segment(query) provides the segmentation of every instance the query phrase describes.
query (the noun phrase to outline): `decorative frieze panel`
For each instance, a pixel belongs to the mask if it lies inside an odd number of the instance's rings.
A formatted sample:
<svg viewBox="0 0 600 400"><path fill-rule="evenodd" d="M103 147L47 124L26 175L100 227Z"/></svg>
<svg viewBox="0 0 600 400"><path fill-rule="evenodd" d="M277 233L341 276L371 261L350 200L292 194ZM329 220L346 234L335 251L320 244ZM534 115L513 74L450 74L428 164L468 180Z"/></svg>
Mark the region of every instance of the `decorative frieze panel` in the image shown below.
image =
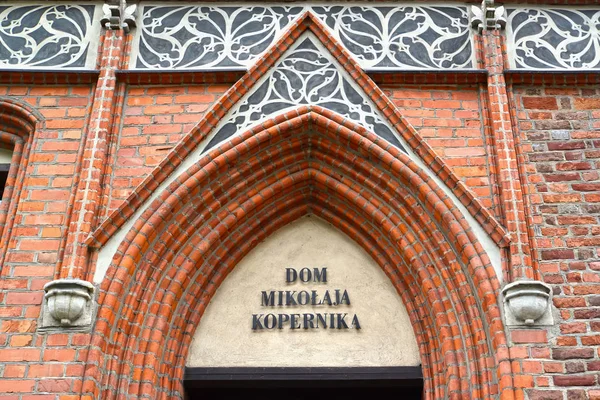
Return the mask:
<svg viewBox="0 0 600 400"><path fill-rule="evenodd" d="M581 69L600 69L600 8L590 9L548 8L508 8L507 40L507 45L511 68L531 70L547 70L562 69L566 70Z"/></svg>
<svg viewBox="0 0 600 400"><path fill-rule="evenodd" d="M63 4L47 5L20 3L9 5L0 5L0 68L10 68L21 69L26 68L69 69L94 68L98 49L97 45L100 35L100 27L97 6L92 4L84 5Z"/></svg>
<svg viewBox="0 0 600 400"><path fill-rule="evenodd" d="M473 46L467 8L460 6L416 6L412 5L388 7L333 5L329 6L201 6L191 5L171 6L145 5L142 10L131 69L188 69L247 68L272 45L294 19L306 11L311 11L320 18L338 39L365 69L451 69L473 67Z"/></svg>
<svg viewBox="0 0 600 400"><path fill-rule="evenodd" d="M249 92L220 124L215 135L204 149L206 151L234 135L241 133L270 116L301 105L315 105L329 109L363 126L404 151L402 146L391 128L379 113L376 107L361 90L355 87L348 78L334 62L330 54L322 50L309 35L278 62L272 70Z"/></svg>

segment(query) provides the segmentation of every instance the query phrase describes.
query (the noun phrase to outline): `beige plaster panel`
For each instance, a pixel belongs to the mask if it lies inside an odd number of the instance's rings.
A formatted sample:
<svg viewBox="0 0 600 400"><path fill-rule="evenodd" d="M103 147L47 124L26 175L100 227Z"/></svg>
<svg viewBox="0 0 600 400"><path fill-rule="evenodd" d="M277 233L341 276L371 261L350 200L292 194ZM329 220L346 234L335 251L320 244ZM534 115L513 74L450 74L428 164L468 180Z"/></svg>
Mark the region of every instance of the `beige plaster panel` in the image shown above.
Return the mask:
<svg viewBox="0 0 600 400"><path fill-rule="evenodd" d="M5 148L0 148L0 164L10 164L12 160L13 152L12 150L4 149Z"/></svg>
<svg viewBox="0 0 600 400"><path fill-rule="evenodd" d="M303 218L279 230L249 253L226 278L211 301L195 333L186 366L195 367L230 367L234 366L275 367L409 366L420 365L417 343L405 308L398 294L386 275L366 252L346 236L324 221L312 216ZM348 326L354 313L358 315L362 329L336 330L311 329L307 330L276 330L252 331L252 313L275 313L340 312L349 314ZM318 290L321 294L324 289L347 289L352 305L328 306L261 307L261 290ZM327 267L327 283L285 283L285 267L301 268Z"/></svg>

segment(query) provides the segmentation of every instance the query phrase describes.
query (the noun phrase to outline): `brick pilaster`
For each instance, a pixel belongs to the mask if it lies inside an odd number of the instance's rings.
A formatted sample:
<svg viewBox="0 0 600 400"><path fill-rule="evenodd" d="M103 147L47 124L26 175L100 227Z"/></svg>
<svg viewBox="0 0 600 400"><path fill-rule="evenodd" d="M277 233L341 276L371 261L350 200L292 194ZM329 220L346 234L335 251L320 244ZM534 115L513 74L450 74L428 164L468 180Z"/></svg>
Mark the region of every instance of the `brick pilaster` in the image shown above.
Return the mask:
<svg viewBox="0 0 600 400"><path fill-rule="evenodd" d="M123 53L124 37L122 30L109 30L105 32L103 49L100 61L100 73L95 92L91 113L90 123L83 154L79 164L79 180L74 204L69 224L69 229L62 264L60 260L58 270L61 278L76 278L85 279L87 268L87 246L83 243L91 231L100 201L101 191L100 185L106 162L108 146L107 139L112 122L113 115L112 110L116 94L116 82L115 71L119 68Z"/></svg>
<svg viewBox="0 0 600 400"><path fill-rule="evenodd" d="M506 227L511 236L512 241L509 248L509 270L506 277L509 281L527 278L533 279L535 276L532 265L531 252L525 214L524 200L515 145L514 134L510 115L506 84L504 76L504 61L502 49L502 38L499 30L484 30L482 34L485 65L488 72L488 82L489 116L491 123L495 154L498 165L498 180L500 187L501 207Z"/></svg>

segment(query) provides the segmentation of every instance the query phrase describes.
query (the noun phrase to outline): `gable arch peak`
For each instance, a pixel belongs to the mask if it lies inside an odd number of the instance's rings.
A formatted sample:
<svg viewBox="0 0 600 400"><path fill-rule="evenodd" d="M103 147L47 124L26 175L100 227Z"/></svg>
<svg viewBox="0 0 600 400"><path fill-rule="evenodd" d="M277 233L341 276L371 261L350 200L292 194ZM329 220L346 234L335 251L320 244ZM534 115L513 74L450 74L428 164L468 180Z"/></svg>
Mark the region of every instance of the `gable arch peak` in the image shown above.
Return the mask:
<svg viewBox="0 0 600 400"><path fill-rule="evenodd" d="M506 246L510 240L504 229L493 216L473 195L444 162L405 120L399 111L314 15L308 11L298 19L272 48L219 100L199 123L171 152L119 208L112 213L86 241L89 246L101 249L94 280L100 282L118 246L134 223L163 192L208 154L245 132L257 132L278 122L282 115L302 109L316 110L323 109L365 132L372 132L384 142L384 149L395 157L399 154L405 154L439 186L465 216L494 260L497 275L501 276L500 247Z"/></svg>

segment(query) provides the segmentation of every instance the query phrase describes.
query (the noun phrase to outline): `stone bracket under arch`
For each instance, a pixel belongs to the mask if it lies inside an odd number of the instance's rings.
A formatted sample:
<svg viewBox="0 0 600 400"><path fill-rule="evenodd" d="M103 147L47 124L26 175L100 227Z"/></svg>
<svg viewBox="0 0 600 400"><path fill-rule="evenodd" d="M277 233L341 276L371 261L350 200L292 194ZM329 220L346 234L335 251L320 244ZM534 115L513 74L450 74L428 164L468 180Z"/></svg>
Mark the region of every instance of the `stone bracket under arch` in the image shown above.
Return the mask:
<svg viewBox="0 0 600 400"><path fill-rule="evenodd" d="M521 280L506 285L502 290L500 300L503 306L505 324L510 327L519 326L550 326L554 325L552 298L553 295L551 286L540 281L532 280Z"/></svg>
<svg viewBox="0 0 600 400"><path fill-rule="evenodd" d="M95 319L95 314L97 310L97 303L96 296L98 292L94 286L89 282L77 279L59 279L47 283L44 287L45 295L43 301L38 325L40 331L88 330Z"/></svg>

